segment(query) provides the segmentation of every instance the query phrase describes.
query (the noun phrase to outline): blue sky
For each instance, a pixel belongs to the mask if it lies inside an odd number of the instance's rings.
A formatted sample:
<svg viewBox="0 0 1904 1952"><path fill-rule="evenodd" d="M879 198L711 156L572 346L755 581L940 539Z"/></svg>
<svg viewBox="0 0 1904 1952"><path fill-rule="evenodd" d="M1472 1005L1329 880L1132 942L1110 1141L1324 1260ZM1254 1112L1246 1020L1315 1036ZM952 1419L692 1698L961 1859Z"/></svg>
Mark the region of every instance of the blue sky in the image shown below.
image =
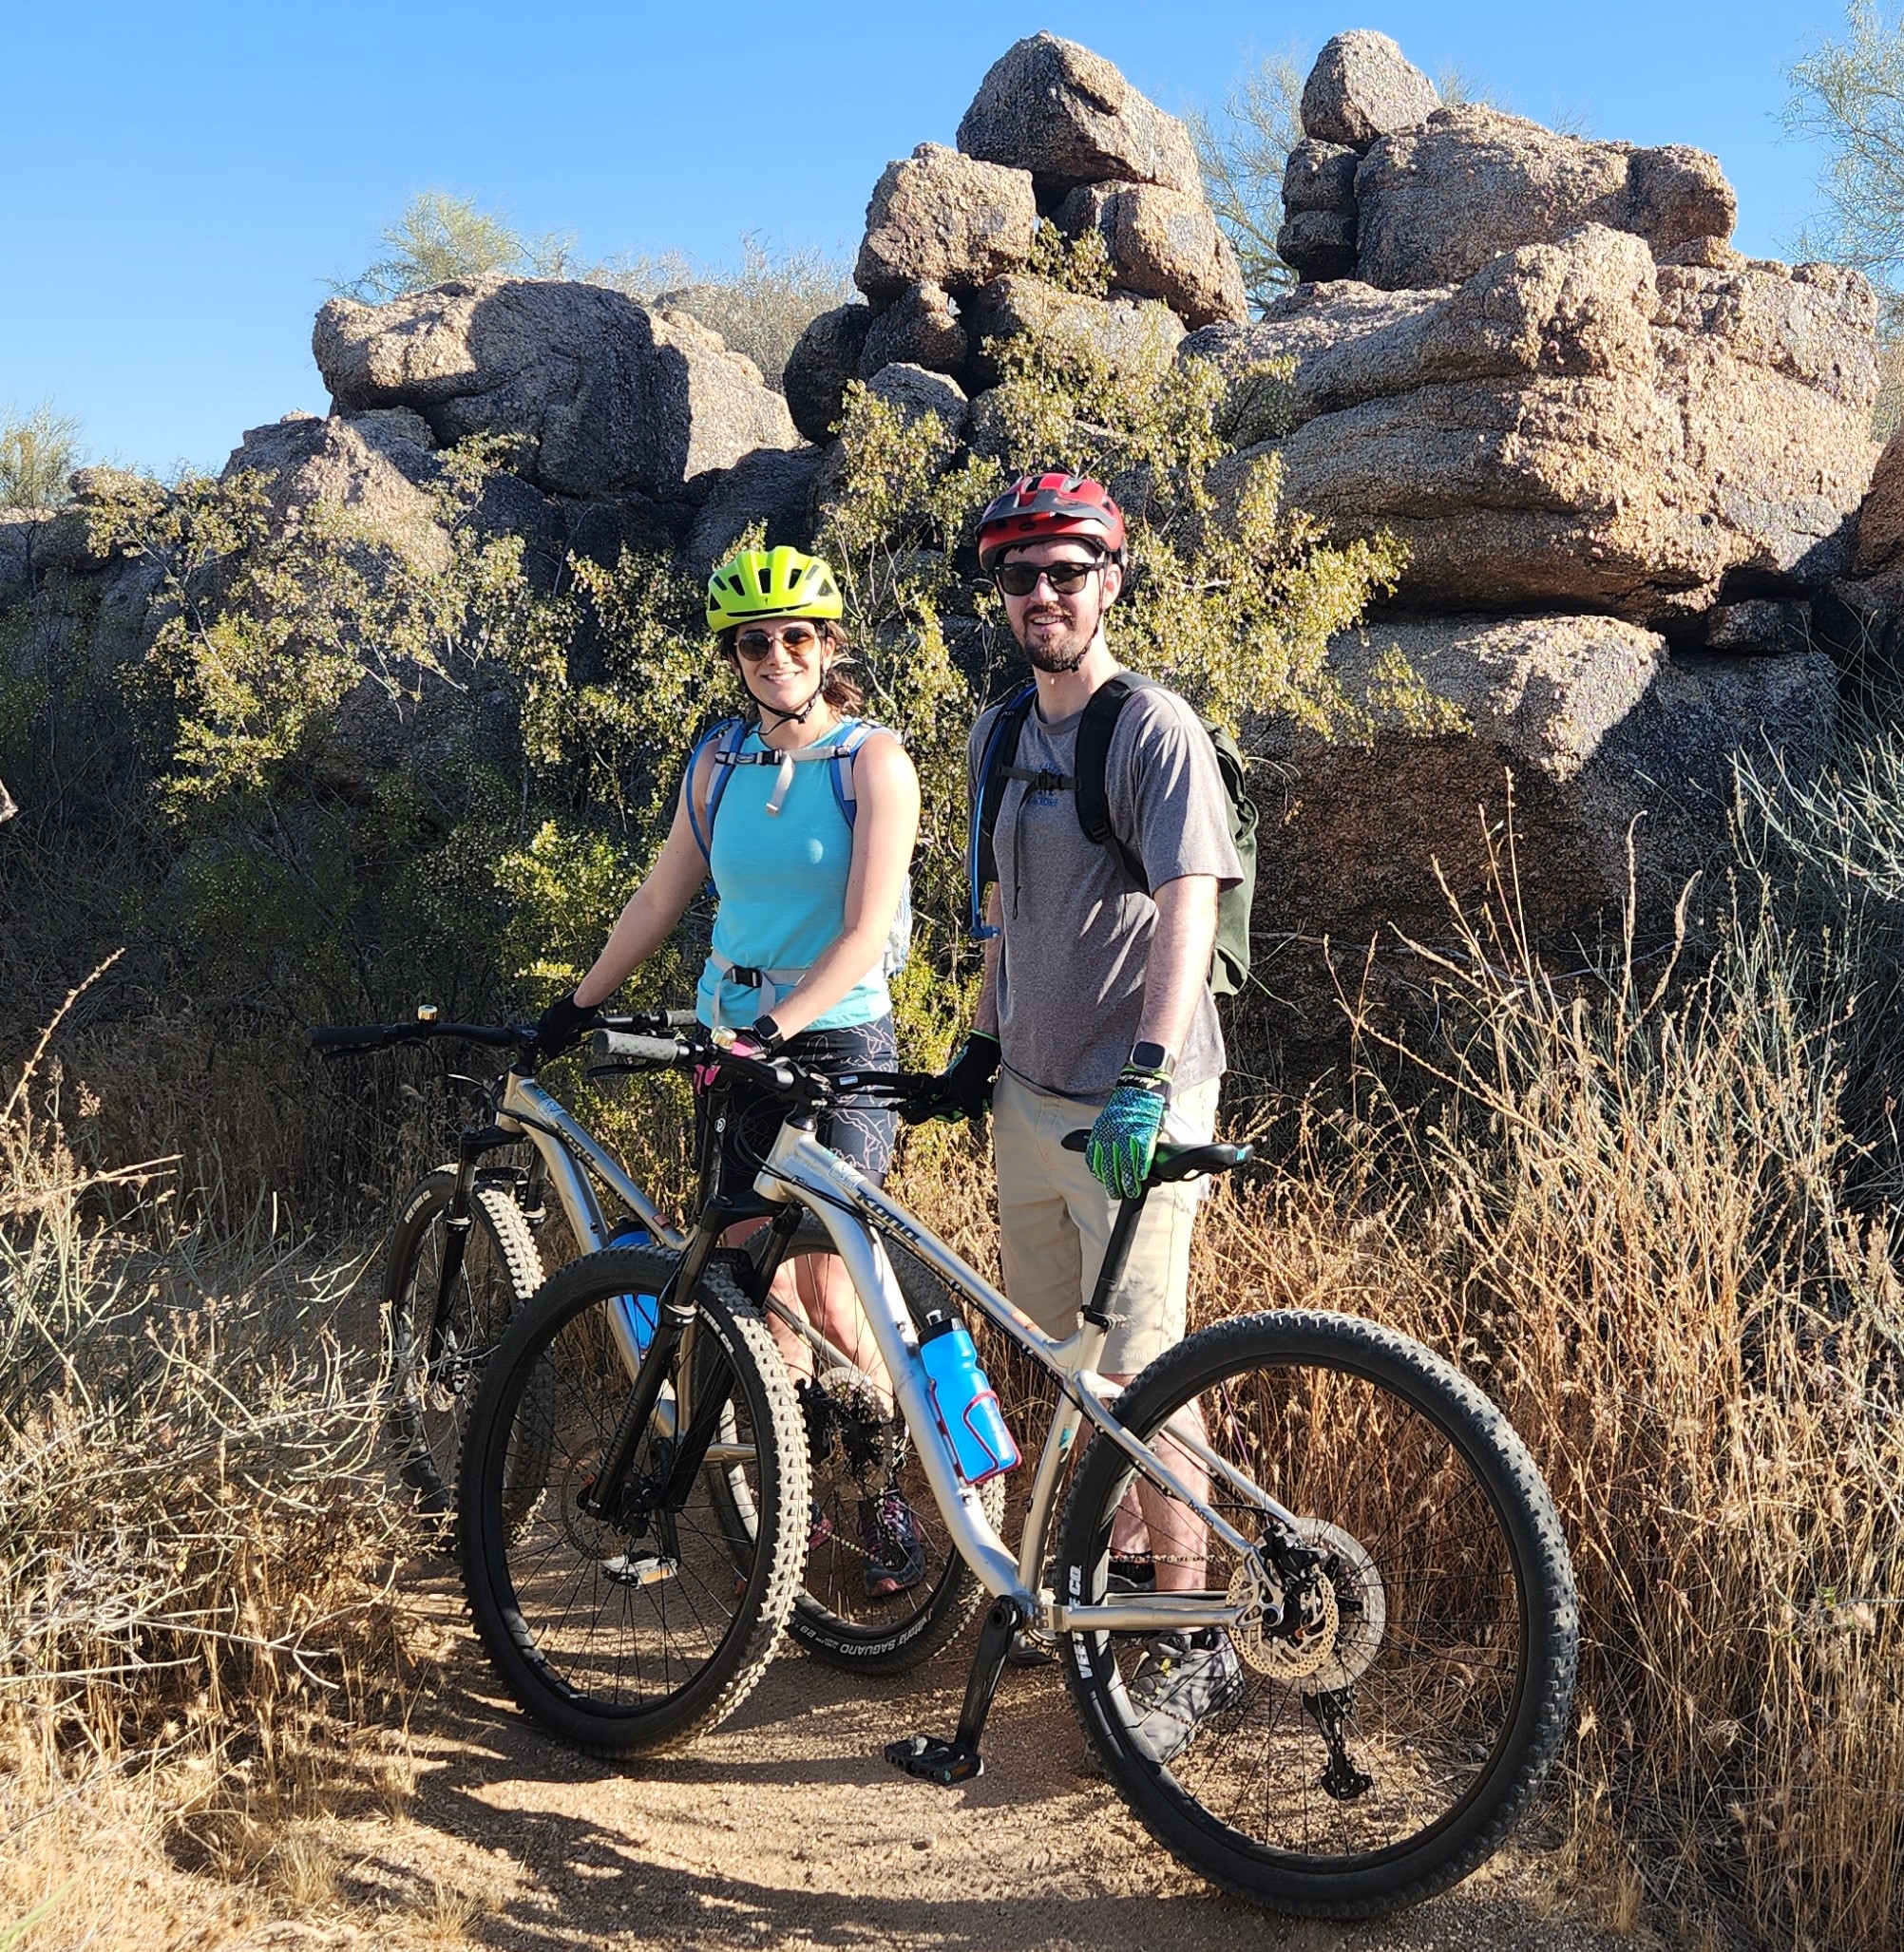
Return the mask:
<svg viewBox="0 0 1904 1952"><path fill-rule="evenodd" d="M590 4L324 4L0 0L0 61L6 71L8 192L0 201L0 405L51 401L83 420L88 448L143 467L218 466L247 426L327 403L309 352L309 324L332 276L352 276L378 254L376 234L415 190L437 185L501 210L524 229L574 229L589 255L677 249L727 258L749 230L783 244L854 250L868 191L885 161L925 138L947 142L985 68L1014 39L1043 27L1095 46L1166 107L1213 104L1250 61L1292 46L1304 59L1331 33L1355 26L1387 30L1429 72L1456 65L1507 105L1544 121L1572 115L1601 137L1692 143L1717 152L1740 194L1742 249L1781 256L1813 207L1820 157L1780 129L1790 64L1842 22L1841 4L1611 0L1579 9L1485 0L1385 6L1218 6L1189 0L1034 9L987 3L931 7Z"/></svg>

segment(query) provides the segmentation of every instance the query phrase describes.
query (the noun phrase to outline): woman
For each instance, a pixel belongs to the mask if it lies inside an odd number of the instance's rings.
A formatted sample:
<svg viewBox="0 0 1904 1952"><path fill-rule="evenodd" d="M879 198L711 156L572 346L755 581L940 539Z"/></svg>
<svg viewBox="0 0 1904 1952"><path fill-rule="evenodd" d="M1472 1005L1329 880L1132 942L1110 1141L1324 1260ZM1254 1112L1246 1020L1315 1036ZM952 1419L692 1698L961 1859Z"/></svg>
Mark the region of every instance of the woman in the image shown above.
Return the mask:
<svg viewBox="0 0 1904 1952"><path fill-rule="evenodd" d="M896 1052L885 962L917 834L920 803L916 771L896 736L857 719L861 692L842 669L841 596L828 564L789 547L739 551L710 578L706 619L748 700L741 716L696 746L665 844L581 984L543 1013L538 1045L545 1057L572 1046L628 976L664 942L710 875L719 895L712 951L697 986L697 1015L711 1027L749 1027L741 1048L778 1052L825 1071L895 1068ZM774 1295L858 1363L889 1406L891 1388L856 1296L838 1258L813 1255L790 1263L775 1278ZM919 1582L925 1556L912 1513L895 1487L859 1509L868 1598L893 1598ZM722 1195L745 1201L782 1120L778 1102L742 1084L731 1095L718 1173ZM877 1182L888 1166L898 1121L892 1112L852 1111L822 1115L818 1138ZM770 1327L797 1384L813 1383L813 1351L788 1324L771 1315ZM831 1528L816 1507L815 1542ZM755 1220L731 1231L733 1241L763 1222Z"/></svg>

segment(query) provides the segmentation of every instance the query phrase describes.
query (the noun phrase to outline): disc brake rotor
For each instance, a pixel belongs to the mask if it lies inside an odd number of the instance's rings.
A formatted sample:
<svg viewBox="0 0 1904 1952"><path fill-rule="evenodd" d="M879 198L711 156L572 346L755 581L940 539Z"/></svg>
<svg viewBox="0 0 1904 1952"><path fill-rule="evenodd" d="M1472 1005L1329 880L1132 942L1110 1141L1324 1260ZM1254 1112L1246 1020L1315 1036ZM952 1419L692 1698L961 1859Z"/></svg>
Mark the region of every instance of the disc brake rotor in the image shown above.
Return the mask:
<svg viewBox="0 0 1904 1952"><path fill-rule="evenodd" d="M823 1511L837 1504L850 1510L875 1498L896 1480L907 1454L907 1439L903 1421L889 1416L869 1379L859 1370L836 1367L820 1374L811 1387L818 1401L809 1412L824 1419L816 1433L809 1421L814 1498ZM829 1546L860 1560L870 1557L866 1548L836 1524L828 1532Z"/></svg>
<svg viewBox="0 0 1904 1952"><path fill-rule="evenodd" d="M1306 1683L1304 1693L1339 1691L1350 1687L1372 1663L1384 1637L1386 1621L1385 1593L1373 1559L1354 1536L1319 1517L1300 1519L1296 1529L1304 1545L1323 1555L1311 1590L1318 1616L1295 1638L1265 1626L1265 1584L1252 1564L1242 1564L1228 1585L1228 1603L1245 1610L1229 1635L1239 1656L1250 1668L1279 1681Z"/></svg>

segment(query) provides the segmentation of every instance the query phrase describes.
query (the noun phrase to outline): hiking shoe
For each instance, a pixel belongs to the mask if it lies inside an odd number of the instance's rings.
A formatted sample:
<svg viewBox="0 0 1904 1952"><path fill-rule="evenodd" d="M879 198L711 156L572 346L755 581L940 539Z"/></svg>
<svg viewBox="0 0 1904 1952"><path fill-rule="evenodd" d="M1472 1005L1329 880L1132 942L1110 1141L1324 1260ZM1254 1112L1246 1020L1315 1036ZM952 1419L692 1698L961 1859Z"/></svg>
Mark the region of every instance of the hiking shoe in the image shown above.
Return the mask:
<svg viewBox="0 0 1904 1952"><path fill-rule="evenodd" d="M859 1507L861 1536L866 1558L864 1573L865 1589L868 1600L890 1600L919 1584L925 1570L925 1546L911 1507L897 1488L889 1488L876 1498L862 1498Z"/></svg>
<svg viewBox="0 0 1904 1952"><path fill-rule="evenodd" d="M1126 1691L1135 1715L1130 1733L1138 1751L1155 1763L1166 1764L1188 1747L1205 1717L1240 1703L1246 1690L1240 1661L1227 1635L1219 1629L1202 1629L1195 1633L1168 1632L1152 1637Z"/></svg>

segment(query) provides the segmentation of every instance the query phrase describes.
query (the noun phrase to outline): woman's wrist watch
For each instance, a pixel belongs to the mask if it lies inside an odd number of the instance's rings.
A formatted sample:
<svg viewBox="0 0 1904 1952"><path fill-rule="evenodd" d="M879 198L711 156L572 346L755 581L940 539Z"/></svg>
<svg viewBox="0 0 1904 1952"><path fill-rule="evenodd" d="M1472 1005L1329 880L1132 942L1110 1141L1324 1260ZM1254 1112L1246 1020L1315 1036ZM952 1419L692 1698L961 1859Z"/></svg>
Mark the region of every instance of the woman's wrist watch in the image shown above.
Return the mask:
<svg viewBox="0 0 1904 1952"><path fill-rule="evenodd" d="M786 1039L778 1024L771 1014L764 1014L755 1019L751 1028L751 1033L763 1050L770 1054L777 1054L783 1049Z"/></svg>

